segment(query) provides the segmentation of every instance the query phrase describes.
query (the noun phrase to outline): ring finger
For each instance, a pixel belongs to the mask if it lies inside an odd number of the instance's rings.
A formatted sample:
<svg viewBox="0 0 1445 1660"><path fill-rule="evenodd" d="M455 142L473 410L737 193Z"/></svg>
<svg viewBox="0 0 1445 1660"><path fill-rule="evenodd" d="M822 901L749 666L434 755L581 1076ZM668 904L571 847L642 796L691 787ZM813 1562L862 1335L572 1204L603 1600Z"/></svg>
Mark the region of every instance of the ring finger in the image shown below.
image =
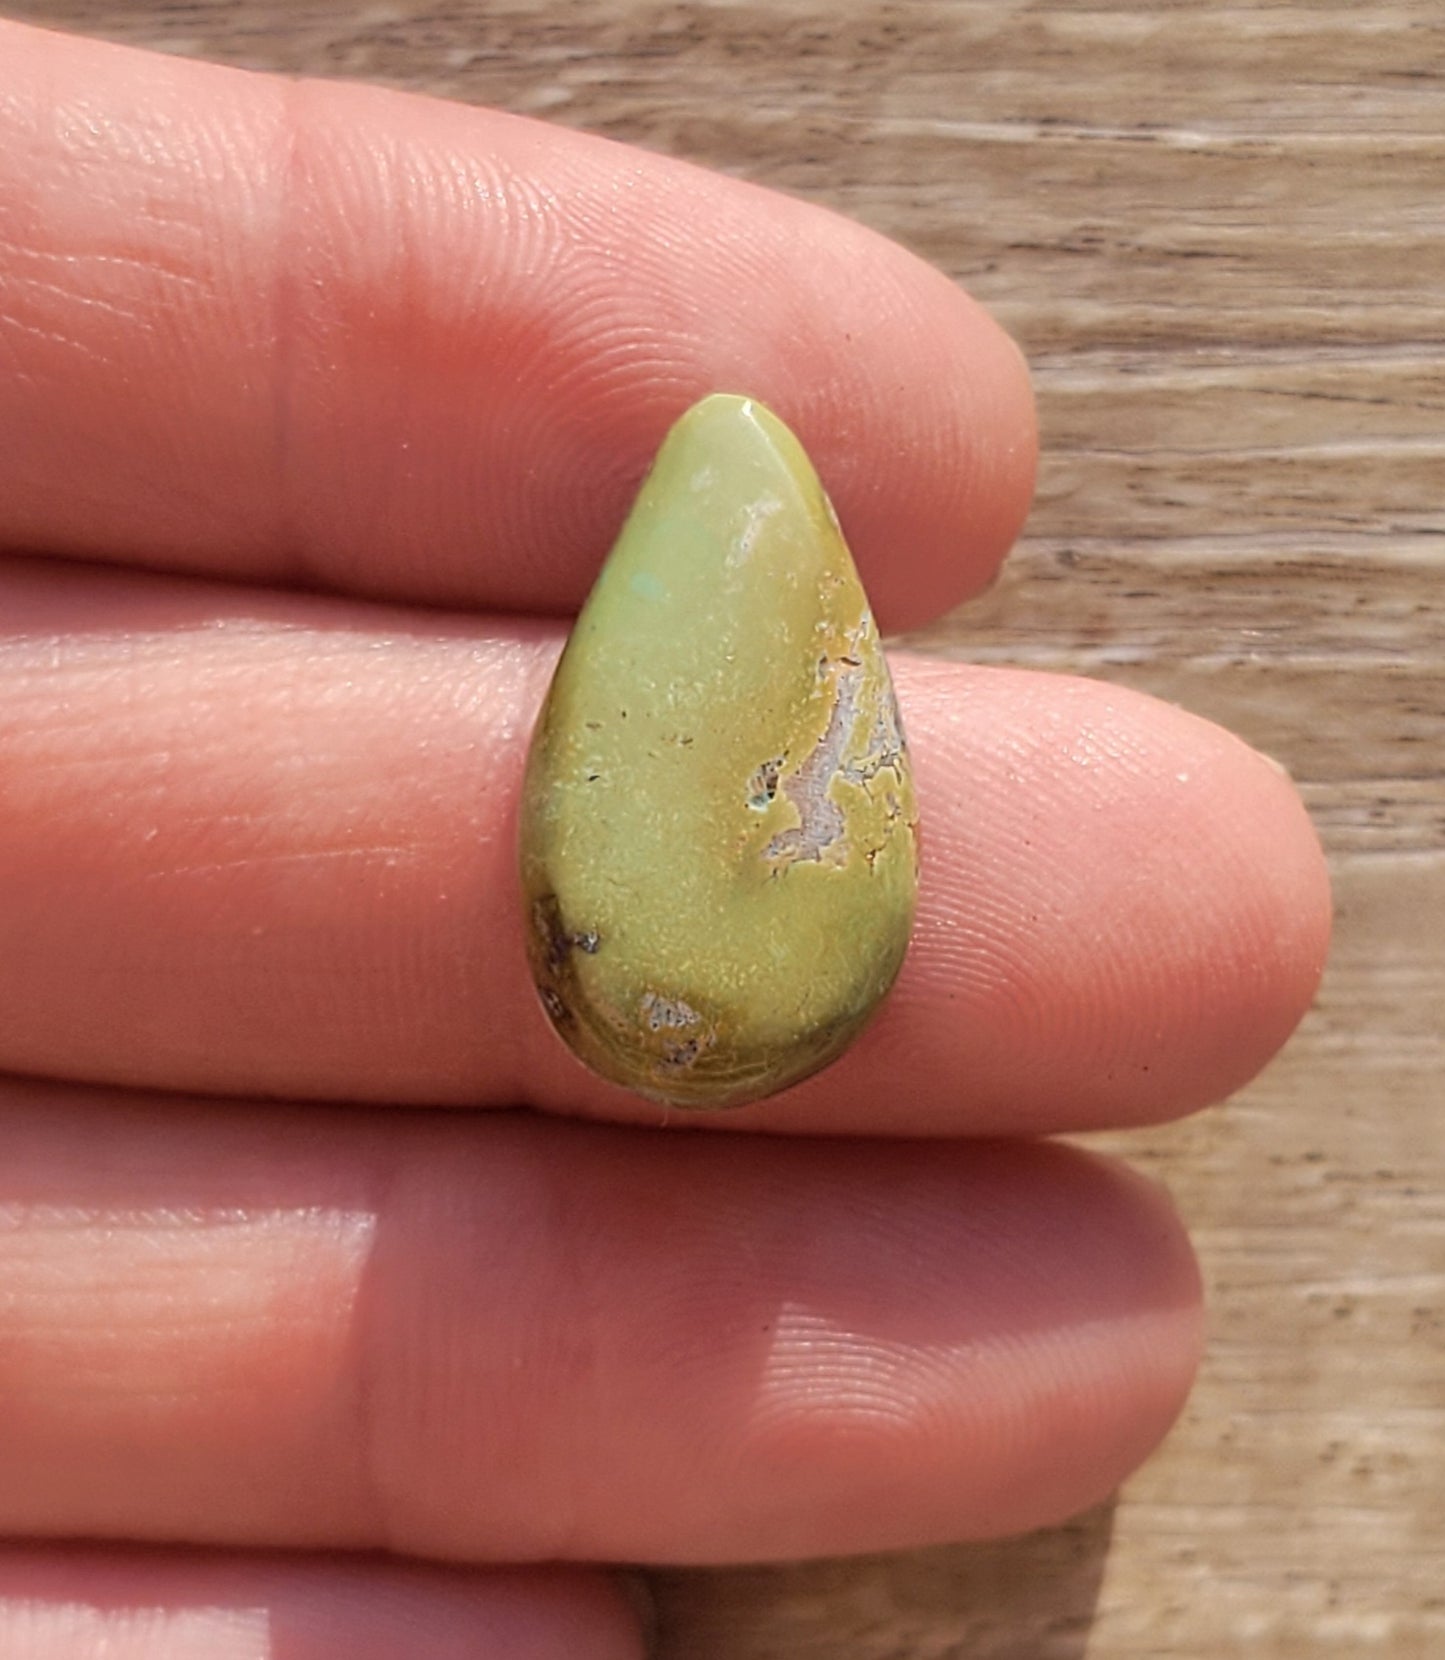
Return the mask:
<svg viewBox="0 0 1445 1660"><path fill-rule="evenodd" d="M1103 1497L1147 1453L1178 1411L1198 1357L1199 1307L1194 1261L1166 1198L1120 1166L1059 1145L680 1136L522 1115L232 1106L10 1083L0 1091L0 1534L389 1551L450 1559L724 1561L870 1550L1042 1526Z"/></svg>

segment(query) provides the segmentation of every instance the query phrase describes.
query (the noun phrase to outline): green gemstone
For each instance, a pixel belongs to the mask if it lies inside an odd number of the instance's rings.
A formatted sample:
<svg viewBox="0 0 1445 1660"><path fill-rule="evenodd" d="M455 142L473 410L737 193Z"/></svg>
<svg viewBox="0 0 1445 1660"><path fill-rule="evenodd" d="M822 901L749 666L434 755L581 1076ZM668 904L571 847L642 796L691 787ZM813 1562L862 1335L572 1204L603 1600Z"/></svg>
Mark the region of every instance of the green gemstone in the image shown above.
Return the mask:
<svg viewBox="0 0 1445 1660"><path fill-rule="evenodd" d="M669 433L563 652L532 740L522 802L520 847L531 969L555 1030L588 1067L647 1096L691 1107L739 1104L778 1091L833 1061L864 1026L895 979L908 945L917 884L916 815L910 769L890 676L866 598L829 503L799 441L755 400L717 394L692 407Z"/></svg>

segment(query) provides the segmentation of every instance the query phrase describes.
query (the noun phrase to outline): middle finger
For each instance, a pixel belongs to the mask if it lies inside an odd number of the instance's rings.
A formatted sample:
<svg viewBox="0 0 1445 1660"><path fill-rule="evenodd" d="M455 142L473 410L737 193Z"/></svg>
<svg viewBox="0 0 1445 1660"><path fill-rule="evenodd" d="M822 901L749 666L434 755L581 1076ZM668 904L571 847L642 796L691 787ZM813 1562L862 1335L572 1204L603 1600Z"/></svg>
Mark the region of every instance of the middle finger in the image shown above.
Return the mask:
<svg viewBox="0 0 1445 1660"><path fill-rule="evenodd" d="M528 1104L655 1121L658 1110L584 1075L546 1028L525 968L513 822L527 737L561 638L551 625L428 616L377 607L11 560L0 576L0 1070L175 1090L431 1103ZM1313 990L1329 921L1318 848L1293 791L1276 770L1220 730L1154 701L1094 683L928 662L899 654L894 663L918 772L925 850L920 913L909 959L885 1012L846 1059L775 1107L746 1108L727 1123L837 1132L939 1133L1053 1130L1162 1116L1211 1101L1249 1077L1290 1030Z"/></svg>

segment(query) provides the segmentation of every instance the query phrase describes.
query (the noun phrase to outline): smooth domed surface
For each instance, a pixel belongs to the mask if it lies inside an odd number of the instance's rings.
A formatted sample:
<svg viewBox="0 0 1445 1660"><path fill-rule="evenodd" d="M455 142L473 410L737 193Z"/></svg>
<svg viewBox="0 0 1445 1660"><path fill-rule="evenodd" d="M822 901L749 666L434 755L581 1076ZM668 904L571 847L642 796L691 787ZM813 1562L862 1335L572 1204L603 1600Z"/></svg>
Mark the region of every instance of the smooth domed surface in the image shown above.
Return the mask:
<svg viewBox="0 0 1445 1660"><path fill-rule="evenodd" d="M894 980L906 950L916 896L916 818L911 777L890 676L864 592L828 501L800 444L776 417L748 398L716 395L693 407L671 431L566 646L534 735L524 790L520 846L531 964L545 1008L564 1041L596 1072L645 1094L682 1105L731 1105L770 1094L829 1063L862 1028Z"/></svg>

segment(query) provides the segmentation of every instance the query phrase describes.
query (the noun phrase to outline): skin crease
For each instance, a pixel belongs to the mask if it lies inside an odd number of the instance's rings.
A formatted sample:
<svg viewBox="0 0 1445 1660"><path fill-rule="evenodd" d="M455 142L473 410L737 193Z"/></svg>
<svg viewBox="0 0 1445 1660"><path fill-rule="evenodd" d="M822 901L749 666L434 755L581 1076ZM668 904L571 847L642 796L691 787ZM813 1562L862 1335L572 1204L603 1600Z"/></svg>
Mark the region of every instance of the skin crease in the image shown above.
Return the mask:
<svg viewBox="0 0 1445 1660"><path fill-rule="evenodd" d="M831 493L884 627L920 624L988 583L1025 517L1036 457L1033 406L1018 351L952 283L872 233L810 206L570 132L356 86L296 84L0 25L0 1011L0 1555L0 1653L24 1659L205 1660L641 1654L637 1619L590 1569L492 1570L495 1560L753 1560L995 1534L1051 1522L1102 1498L1148 1454L1180 1408L1200 1351L1199 1278L1168 1201L1115 1163L1009 1136L1160 1121L1217 1099L1262 1066L1308 1004L1324 955L1330 908L1319 850L1288 780L1237 741L1184 713L1104 685L895 657L924 816L923 912L896 995L843 1064L780 1101L657 1134L658 1111L587 1080L545 1030L522 963L512 824L523 748L565 625L609 544L663 431L696 396L720 388L762 397L800 434ZM330 1556L361 1547L449 1559L447 1571Z"/></svg>

